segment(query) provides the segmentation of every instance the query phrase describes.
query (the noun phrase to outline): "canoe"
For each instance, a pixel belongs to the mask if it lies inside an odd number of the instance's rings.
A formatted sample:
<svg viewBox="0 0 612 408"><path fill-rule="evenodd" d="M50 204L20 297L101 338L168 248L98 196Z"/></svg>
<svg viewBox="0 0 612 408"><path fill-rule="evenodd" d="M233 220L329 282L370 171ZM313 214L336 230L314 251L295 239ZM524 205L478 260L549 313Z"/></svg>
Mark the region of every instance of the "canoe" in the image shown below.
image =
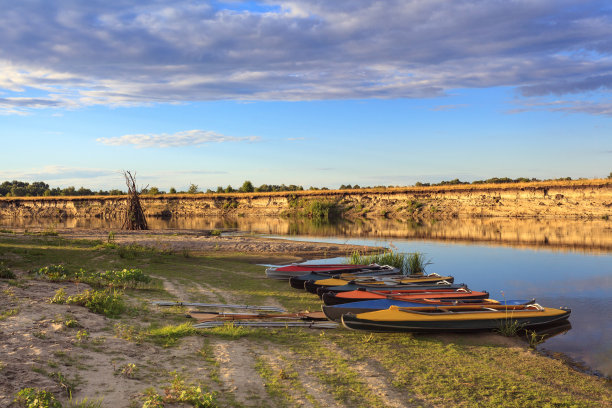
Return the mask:
<svg viewBox="0 0 612 408"><path fill-rule="evenodd" d="M290 286L297 289L304 289L304 285L306 281L317 281L332 278L346 279L350 280L361 277L382 276L399 276L409 278L418 276L414 275L404 275L399 273L399 269L395 268L390 269L372 270L365 270L353 272L340 272L336 271L332 272L313 272L306 274L289 278Z"/></svg>
<svg viewBox="0 0 612 408"><path fill-rule="evenodd" d="M271 267L267 268L265 272L268 278L283 280L287 280L294 276L298 276L314 272L325 273L357 272L362 271L394 270L395 268L388 266L381 266L376 264L366 265L331 264L330 265L318 264L314 265L292 264L293 265Z"/></svg>
<svg viewBox="0 0 612 408"><path fill-rule="evenodd" d="M304 289L311 293L317 293L318 287L326 287L341 286L350 283L369 285L376 285L381 287L393 285L412 284L435 284L452 283L455 279L451 276L441 276L437 274L433 274L416 277L407 277L402 275L398 276L363 276L352 279L348 279L344 277L337 277L325 279L309 280L304 283Z"/></svg>
<svg viewBox="0 0 612 408"><path fill-rule="evenodd" d="M535 299L527 300L513 300L501 301L490 299L467 299L463 300L449 299L416 299L412 301L404 301L392 299L379 299L333 305L322 305L322 311L329 320L340 322L342 315L348 313L357 314L379 310L385 310L393 306L404 308L428 308L440 306L456 306L460 305L465 306L498 305L502 304L507 305L523 305L535 303Z"/></svg>
<svg viewBox="0 0 612 408"><path fill-rule="evenodd" d="M453 284L446 282L440 282L432 284L425 283L421 284L416 283L396 284L388 284L384 285L378 284L355 283L351 282L344 285L336 286L323 286L314 288L316 294L321 298L324 293L337 293L358 290L360 289L373 291L396 290L430 290L443 289L452 290L466 287L466 284ZM311 288L306 283L305 287L307 290Z"/></svg>
<svg viewBox="0 0 612 408"><path fill-rule="evenodd" d="M489 292L473 291L467 288L450 289L446 288L437 288L433 289L429 289L415 289L393 290L382 291L364 290L359 290L337 293L328 292L323 294L322 299L325 305L332 305L341 304L359 301L381 299L392 299L404 301L412 301L416 299L484 299L489 297Z"/></svg>
<svg viewBox="0 0 612 408"><path fill-rule="evenodd" d="M495 330L506 324L517 324L521 328L531 328L565 320L569 317L571 310L563 308L559 309L542 307L538 303L522 306L478 306L474 307L456 306L437 307L427 311L392 306L388 309L358 314L357 315L349 313L342 315L341 321L344 326L350 329L386 332L453 332Z"/></svg>

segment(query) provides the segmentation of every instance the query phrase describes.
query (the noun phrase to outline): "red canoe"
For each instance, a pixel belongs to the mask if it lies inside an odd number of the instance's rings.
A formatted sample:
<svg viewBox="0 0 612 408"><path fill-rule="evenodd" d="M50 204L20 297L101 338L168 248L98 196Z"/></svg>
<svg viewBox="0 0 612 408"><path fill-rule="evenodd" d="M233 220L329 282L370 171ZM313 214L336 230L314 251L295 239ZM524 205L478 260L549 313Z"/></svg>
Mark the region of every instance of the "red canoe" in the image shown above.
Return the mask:
<svg viewBox="0 0 612 408"><path fill-rule="evenodd" d="M416 289L403 290L375 291L367 291L359 290L337 293L323 293L323 300L326 305L332 305L359 301L389 298L404 301L411 301L415 299L484 299L489 297L489 293L469 290L463 288L452 290L441 288L443 289L430 289L425 291Z"/></svg>

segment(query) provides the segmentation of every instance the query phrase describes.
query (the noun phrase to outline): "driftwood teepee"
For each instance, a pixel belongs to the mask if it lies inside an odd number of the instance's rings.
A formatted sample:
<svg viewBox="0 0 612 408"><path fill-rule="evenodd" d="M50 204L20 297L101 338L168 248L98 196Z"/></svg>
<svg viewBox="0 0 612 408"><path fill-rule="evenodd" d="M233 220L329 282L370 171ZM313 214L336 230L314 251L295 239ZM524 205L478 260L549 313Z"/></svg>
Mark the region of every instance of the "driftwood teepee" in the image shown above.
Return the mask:
<svg viewBox="0 0 612 408"><path fill-rule="evenodd" d="M136 185L135 174L133 176L128 170L123 172L128 189L128 194L126 210L123 222L122 229L131 230L147 230L148 228L147 222L139 198L139 192Z"/></svg>

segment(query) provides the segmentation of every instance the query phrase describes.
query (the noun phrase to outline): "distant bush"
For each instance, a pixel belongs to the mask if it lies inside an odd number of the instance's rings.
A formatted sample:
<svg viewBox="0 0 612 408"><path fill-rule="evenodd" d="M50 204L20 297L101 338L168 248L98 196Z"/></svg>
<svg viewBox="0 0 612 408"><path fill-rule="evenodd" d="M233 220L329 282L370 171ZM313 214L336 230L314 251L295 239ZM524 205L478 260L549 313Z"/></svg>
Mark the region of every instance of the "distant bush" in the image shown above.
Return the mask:
<svg viewBox="0 0 612 408"><path fill-rule="evenodd" d="M329 220L337 217L342 214L338 203L334 201L329 201L313 200L307 202L301 214L315 220Z"/></svg>
<svg viewBox="0 0 612 408"><path fill-rule="evenodd" d="M199 192L199 188L198 185L192 183L189 188L187 192L189 194L197 194Z"/></svg>

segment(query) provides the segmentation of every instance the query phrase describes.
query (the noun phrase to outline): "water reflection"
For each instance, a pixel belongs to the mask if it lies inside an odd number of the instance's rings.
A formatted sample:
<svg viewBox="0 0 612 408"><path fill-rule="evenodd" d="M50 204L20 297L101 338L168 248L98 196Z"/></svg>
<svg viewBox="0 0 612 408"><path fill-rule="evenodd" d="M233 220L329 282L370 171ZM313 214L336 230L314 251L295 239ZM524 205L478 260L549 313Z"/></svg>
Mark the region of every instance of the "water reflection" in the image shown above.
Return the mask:
<svg viewBox="0 0 612 408"><path fill-rule="evenodd" d="M612 250L612 220L581 220L498 218L460 218L438 221L417 221L410 219L389 219L385 218L371 219L341 220L331 223L318 222L301 218L259 217L185 217L168 219L158 218L149 218L148 222L151 229L232 229L274 235L340 237L379 239L421 239L441 242L484 243L517 247L551 249L606 253ZM0 224L5 228L75 228L118 229L122 226L120 220L108 220L95 218L54 219L0 219Z"/></svg>

